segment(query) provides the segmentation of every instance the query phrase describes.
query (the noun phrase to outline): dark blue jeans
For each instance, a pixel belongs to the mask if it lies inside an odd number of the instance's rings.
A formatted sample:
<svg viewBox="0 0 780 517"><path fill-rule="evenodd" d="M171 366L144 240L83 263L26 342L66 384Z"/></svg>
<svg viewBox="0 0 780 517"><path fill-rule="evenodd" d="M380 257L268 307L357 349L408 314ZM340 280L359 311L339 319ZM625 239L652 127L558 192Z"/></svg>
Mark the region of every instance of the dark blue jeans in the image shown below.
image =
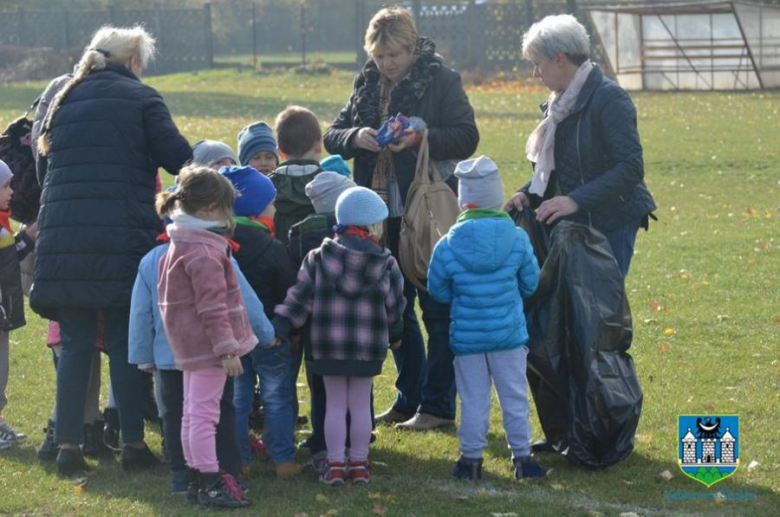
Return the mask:
<svg viewBox="0 0 780 517"><path fill-rule="evenodd" d="M85 400L98 333L98 310L75 308L62 308L58 314L61 331L62 350L57 364L57 414L56 443L83 444L83 427ZM104 340L106 351L109 357L111 382L117 402L123 441L127 443L143 441L144 435L143 406L146 375L128 362L128 339L129 307L122 309L107 309L102 311L104 322Z"/></svg>
<svg viewBox="0 0 780 517"><path fill-rule="evenodd" d="M443 418L454 419L456 411L456 391L453 362L454 356L449 345L450 307L431 298L427 292L417 290L415 286L405 278L404 293L407 304L404 314L404 328L401 347L392 353L399 373L395 385L399 393L393 406L399 412L410 414L417 412L429 414ZM390 218L388 222L388 241L389 247L394 256L398 257L400 218ZM423 320L428 336L427 360L423 337L415 311L415 298L419 296Z"/></svg>
<svg viewBox="0 0 780 517"><path fill-rule="evenodd" d="M627 276L634 250L635 243L639 227L638 225L627 225L619 229L605 234L622 274L623 278Z"/></svg>

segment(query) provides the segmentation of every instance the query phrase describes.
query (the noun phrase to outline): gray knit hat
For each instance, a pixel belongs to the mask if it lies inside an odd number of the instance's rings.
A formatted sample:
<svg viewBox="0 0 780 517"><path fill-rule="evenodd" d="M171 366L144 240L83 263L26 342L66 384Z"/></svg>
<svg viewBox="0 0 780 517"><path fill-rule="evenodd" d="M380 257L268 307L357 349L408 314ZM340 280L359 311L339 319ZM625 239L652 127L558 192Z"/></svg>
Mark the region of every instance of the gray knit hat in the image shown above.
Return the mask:
<svg viewBox="0 0 780 517"><path fill-rule="evenodd" d="M4 161L0 160L0 187L4 187L13 177L13 173L8 166Z"/></svg>
<svg viewBox="0 0 780 517"><path fill-rule="evenodd" d="M315 176L314 179L305 185L305 192L307 196L311 201L316 213L321 214L335 212L336 201L341 193L350 188L357 186L355 182L344 176L336 172L328 171L323 171Z"/></svg>
<svg viewBox="0 0 780 517"><path fill-rule="evenodd" d="M388 209L384 201L374 192L367 188L358 186L347 189L338 198L335 209L337 223L341 225L352 225L364 227L384 221L388 215Z"/></svg>
<svg viewBox="0 0 780 517"><path fill-rule="evenodd" d="M504 202L504 196L498 168L491 159L483 155L477 158L459 162L453 174L459 179L459 189L458 202L461 207L467 206L493 210L500 210Z"/></svg>
<svg viewBox="0 0 780 517"><path fill-rule="evenodd" d="M197 143L193 147L193 164L207 167L211 167L211 165L226 158L232 159L234 163L237 163L237 158L232 148L223 142L205 139Z"/></svg>

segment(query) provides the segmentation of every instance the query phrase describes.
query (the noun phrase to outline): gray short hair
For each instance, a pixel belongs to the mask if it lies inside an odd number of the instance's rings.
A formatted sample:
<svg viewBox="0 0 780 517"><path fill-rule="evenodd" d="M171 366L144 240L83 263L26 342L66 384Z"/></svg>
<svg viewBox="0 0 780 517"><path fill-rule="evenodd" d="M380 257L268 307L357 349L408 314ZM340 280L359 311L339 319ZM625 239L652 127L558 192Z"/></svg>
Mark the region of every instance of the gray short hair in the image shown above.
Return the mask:
<svg viewBox="0 0 780 517"><path fill-rule="evenodd" d="M522 49L524 58L531 59L531 54L542 55L550 60L561 53L565 54L573 64L580 65L588 59L590 51L589 37L585 28L573 15L549 15L540 21L532 25L523 37Z"/></svg>

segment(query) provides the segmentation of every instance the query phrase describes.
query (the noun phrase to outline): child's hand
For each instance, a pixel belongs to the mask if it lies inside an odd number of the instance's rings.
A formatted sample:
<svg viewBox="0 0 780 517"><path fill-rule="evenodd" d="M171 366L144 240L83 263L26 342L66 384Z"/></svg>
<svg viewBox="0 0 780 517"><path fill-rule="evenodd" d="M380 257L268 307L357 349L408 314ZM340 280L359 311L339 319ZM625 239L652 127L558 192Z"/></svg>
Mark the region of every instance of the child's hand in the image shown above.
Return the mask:
<svg viewBox="0 0 780 517"><path fill-rule="evenodd" d="M390 349L394 351L399 349L402 343L401 339L396 341L390 344Z"/></svg>
<svg viewBox="0 0 780 517"><path fill-rule="evenodd" d="M231 355L229 356L223 357L222 362L223 368L225 372L228 377L236 377L242 374L243 370L240 358Z"/></svg>

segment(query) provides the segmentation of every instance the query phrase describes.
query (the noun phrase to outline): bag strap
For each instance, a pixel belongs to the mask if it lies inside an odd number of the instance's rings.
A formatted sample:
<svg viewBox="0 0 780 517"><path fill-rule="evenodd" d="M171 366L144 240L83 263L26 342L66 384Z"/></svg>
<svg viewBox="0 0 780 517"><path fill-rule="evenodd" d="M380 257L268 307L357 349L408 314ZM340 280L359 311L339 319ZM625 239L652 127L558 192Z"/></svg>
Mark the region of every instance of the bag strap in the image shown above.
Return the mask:
<svg viewBox="0 0 780 517"><path fill-rule="evenodd" d="M428 172L430 163L429 155L428 130L429 129L425 128L422 133L422 137L418 152L416 168L415 179L420 181L423 184L430 184L431 180Z"/></svg>
<svg viewBox="0 0 780 517"><path fill-rule="evenodd" d="M41 100L42 96L39 96L38 98L34 100L34 101L28 109L24 114L23 117L26 118L30 113L35 111L37 107Z"/></svg>

